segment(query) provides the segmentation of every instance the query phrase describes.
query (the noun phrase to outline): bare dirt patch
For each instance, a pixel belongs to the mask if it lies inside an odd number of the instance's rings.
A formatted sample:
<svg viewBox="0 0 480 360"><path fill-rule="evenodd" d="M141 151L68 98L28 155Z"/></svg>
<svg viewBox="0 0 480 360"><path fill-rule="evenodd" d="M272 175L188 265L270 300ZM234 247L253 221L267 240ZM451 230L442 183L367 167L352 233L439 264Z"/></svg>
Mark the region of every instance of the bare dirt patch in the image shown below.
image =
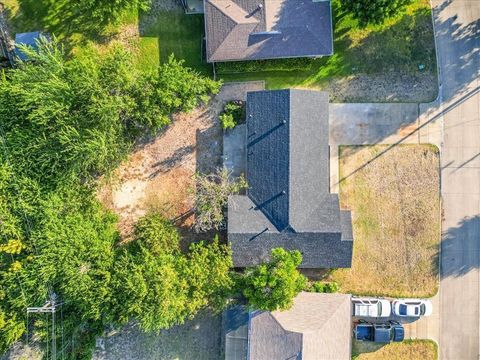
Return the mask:
<svg viewBox="0 0 480 360"><path fill-rule="evenodd" d="M343 292L358 294L398 297L429 297L436 293L438 286L438 256L440 236L439 161L438 149L430 145L402 145L391 148L383 146L340 147L340 198L342 207L352 210L354 238L353 268L333 270L331 278L339 283Z"/></svg>
<svg viewBox="0 0 480 360"><path fill-rule="evenodd" d="M129 235L136 220L150 210L158 211L168 218L175 219L184 215L181 225L188 227L192 222L192 217L189 213L192 207L192 201L191 190L193 186L193 177L196 172L211 172L221 164L222 142L222 132L217 119L221 106L219 101L213 100L209 106L202 106L187 114L178 114L174 116L172 124L156 137L138 146L129 157L114 173L113 180L99 190L99 199L119 216L119 229L123 237L128 239Z"/></svg>

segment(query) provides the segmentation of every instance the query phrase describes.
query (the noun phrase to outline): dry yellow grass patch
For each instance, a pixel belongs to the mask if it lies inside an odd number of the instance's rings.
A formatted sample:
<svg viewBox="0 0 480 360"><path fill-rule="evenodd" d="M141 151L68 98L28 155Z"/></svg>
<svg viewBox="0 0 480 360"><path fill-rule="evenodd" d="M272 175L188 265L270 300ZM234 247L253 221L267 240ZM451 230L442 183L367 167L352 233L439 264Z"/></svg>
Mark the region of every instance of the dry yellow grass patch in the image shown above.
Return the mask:
<svg viewBox="0 0 480 360"><path fill-rule="evenodd" d="M378 146L344 147L340 148L340 198L342 207L352 210L354 241L353 265L351 269L339 269L332 272L331 278L339 283L342 291L356 294L389 296L394 297L427 297L435 294L438 287L438 268L437 261L440 237L439 162L439 154L435 147L428 145L402 145L394 147Z"/></svg>
<svg viewBox="0 0 480 360"><path fill-rule="evenodd" d="M372 343L365 343L354 341L353 346L353 354L352 358L356 360L437 360L437 346L435 342L428 340L407 340L400 343L393 343L385 345L381 345Z"/></svg>

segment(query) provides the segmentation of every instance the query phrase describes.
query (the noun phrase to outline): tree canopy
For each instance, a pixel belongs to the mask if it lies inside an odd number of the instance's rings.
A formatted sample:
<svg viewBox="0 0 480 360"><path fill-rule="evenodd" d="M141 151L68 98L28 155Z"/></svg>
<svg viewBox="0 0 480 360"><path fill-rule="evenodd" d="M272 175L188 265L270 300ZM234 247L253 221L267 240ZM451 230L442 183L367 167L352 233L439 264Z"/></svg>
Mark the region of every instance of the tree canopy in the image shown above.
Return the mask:
<svg viewBox="0 0 480 360"><path fill-rule="evenodd" d="M368 24L376 24L383 23L387 18L392 16L404 7L412 2L412 0L341 0L342 8L351 13L355 19L359 20L360 25L364 26Z"/></svg>
<svg viewBox="0 0 480 360"><path fill-rule="evenodd" d="M252 308L271 311L276 310L284 310L288 309L292 306L294 297L306 287L306 278L296 268L301 264L302 258L301 253L296 250L289 252L282 248L274 248L272 252L270 261L247 269L242 280L242 291L249 304Z"/></svg>
<svg viewBox="0 0 480 360"><path fill-rule="evenodd" d="M185 319L193 317L199 310L209 305L218 309L222 308L233 284L229 271L232 265L231 254L227 247L219 244L217 239L210 244L202 242L190 245L190 251L185 255L181 254L179 246L179 236L176 229L170 225L157 214L149 214L138 222L135 231L136 236L131 245L122 250L115 263L113 286L115 294L113 307L115 316L121 323L133 319L137 320L141 328L147 331L156 331L183 323ZM169 239L167 244L164 239Z"/></svg>

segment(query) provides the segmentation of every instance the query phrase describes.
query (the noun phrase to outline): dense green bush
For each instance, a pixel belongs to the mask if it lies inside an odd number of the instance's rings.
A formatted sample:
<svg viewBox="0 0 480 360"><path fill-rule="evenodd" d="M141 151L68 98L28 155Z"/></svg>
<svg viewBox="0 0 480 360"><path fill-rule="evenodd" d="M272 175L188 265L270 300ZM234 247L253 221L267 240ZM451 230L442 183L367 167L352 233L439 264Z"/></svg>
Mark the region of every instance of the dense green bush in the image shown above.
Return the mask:
<svg viewBox="0 0 480 360"><path fill-rule="evenodd" d="M334 282L327 282L319 281L311 284L311 286L307 289L310 291L320 293L333 293L338 292L339 288L339 287L338 283Z"/></svg>
<svg viewBox="0 0 480 360"><path fill-rule="evenodd" d="M302 258L300 251L287 251L282 248L277 248L272 250L271 261L247 269L241 281L242 292L251 308L270 311L277 310L285 310L290 308L296 295L306 287L306 278L296 268L301 264Z"/></svg>
<svg viewBox="0 0 480 360"><path fill-rule="evenodd" d="M85 181L109 172L123 159L137 136L156 131L170 123L170 117L173 112L190 110L219 90L219 83L200 76L172 57L156 71L146 74L135 70L130 53L119 47L114 47L102 56L92 48L80 57L69 60L55 41L42 43L38 52L28 49L24 50L33 61L21 64L19 68L8 72L0 81L0 119L8 148L8 157L19 171L32 178L41 181L43 185L52 187L67 181Z"/></svg>
<svg viewBox="0 0 480 360"><path fill-rule="evenodd" d="M293 58L289 59L281 59L259 60L232 62L215 63L215 66L218 74L240 73L247 72L279 71L306 71L310 70L315 59L311 58Z"/></svg>
<svg viewBox="0 0 480 360"><path fill-rule="evenodd" d="M232 265L231 253L228 247L219 244L217 239L210 244L202 242L191 245L189 251L186 255L181 254L178 241L175 247L173 241L168 240L166 245L165 239L180 239L177 230L156 214L151 214L138 221L144 231L137 231L131 244L121 249L114 268L113 275L112 317L114 321L124 323L131 319L137 320L144 331L157 331L179 324L192 317L201 309L209 305L217 309L222 309L233 285L229 270Z"/></svg>
<svg viewBox="0 0 480 360"><path fill-rule="evenodd" d="M240 123L244 121L245 113L245 106L244 102L240 101L231 101L226 103L224 107L223 112L219 117L221 125L224 130L228 130L233 128Z"/></svg>

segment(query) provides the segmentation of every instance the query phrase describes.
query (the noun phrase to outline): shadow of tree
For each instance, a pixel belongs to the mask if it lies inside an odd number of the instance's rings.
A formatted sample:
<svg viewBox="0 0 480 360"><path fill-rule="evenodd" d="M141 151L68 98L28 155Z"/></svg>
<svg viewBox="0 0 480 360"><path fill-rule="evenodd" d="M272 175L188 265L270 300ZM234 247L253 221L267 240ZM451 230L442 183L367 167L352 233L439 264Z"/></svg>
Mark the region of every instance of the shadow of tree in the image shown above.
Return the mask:
<svg viewBox="0 0 480 360"><path fill-rule="evenodd" d="M442 257L440 273L442 278L449 277L460 277L475 269L480 269L480 253L478 249L478 245L480 230L480 214L462 220L458 225L449 228L443 232L441 246Z"/></svg>
<svg viewBox="0 0 480 360"><path fill-rule="evenodd" d="M443 101L450 101L454 96L460 96L469 91L468 86L480 76L480 65L479 61L480 51L480 18L468 24L460 24L456 15L448 18L442 21L442 11L448 7L451 1L447 1L440 6L433 9L436 28L436 34L439 57L438 61L441 69L441 84L443 88Z"/></svg>
<svg viewBox="0 0 480 360"><path fill-rule="evenodd" d="M47 32L56 36L61 39L70 39L69 45L73 46L71 36L75 34L83 35L74 40L82 42L93 39L101 41L103 37L101 33L108 23L100 22L94 14L95 6L82 6L76 1L29 0L18 0L18 10L14 15L10 10L7 14L8 19L12 26L15 32L42 31Z"/></svg>

